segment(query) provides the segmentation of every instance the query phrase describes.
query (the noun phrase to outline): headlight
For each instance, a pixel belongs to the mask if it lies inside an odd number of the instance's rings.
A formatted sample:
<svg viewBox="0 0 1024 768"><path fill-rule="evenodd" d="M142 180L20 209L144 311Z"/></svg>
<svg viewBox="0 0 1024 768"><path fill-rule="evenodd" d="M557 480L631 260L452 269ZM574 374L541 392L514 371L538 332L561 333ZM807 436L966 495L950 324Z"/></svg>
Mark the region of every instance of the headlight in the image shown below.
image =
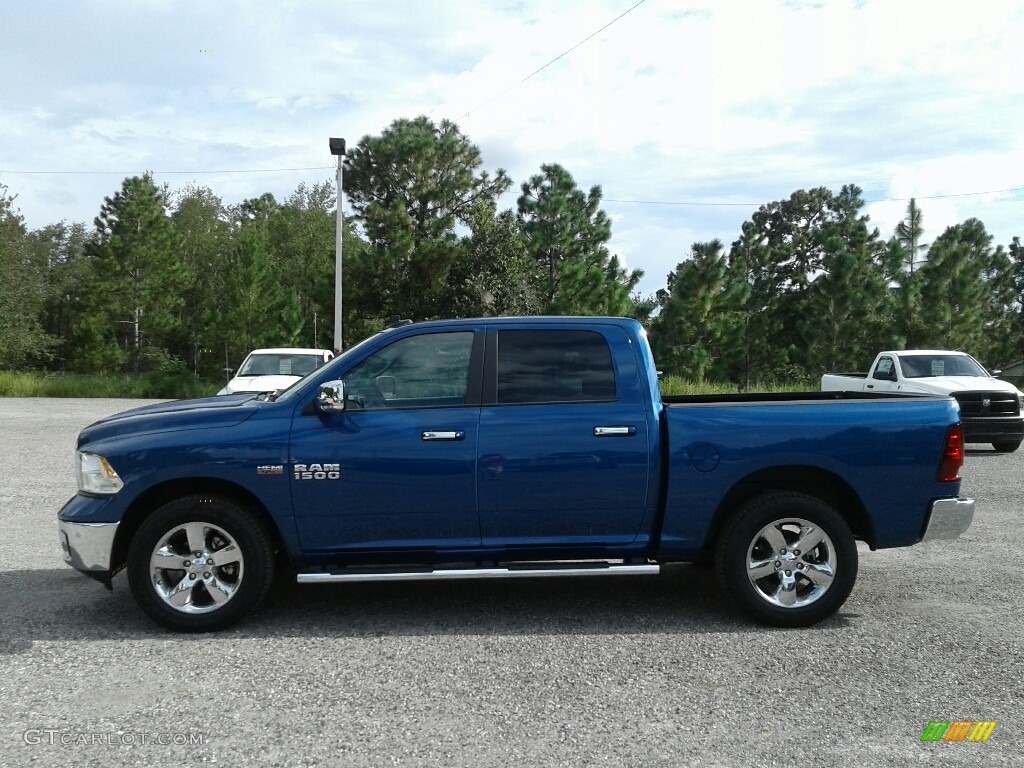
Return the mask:
<svg viewBox="0 0 1024 768"><path fill-rule="evenodd" d="M106 495L116 494L125 485L118 474L104 457L95 454L84 452L76 452L77 483L79 491L87 493Z"/></svg>

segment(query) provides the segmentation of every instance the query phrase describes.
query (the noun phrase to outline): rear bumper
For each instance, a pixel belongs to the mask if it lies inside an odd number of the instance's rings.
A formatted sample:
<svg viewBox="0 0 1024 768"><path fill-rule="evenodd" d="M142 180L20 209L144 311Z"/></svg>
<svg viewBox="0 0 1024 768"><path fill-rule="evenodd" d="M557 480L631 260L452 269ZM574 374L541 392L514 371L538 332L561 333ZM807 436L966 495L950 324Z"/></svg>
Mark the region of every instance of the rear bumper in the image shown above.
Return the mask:
<svg viewBox="0 0 1024 768"><path fill-rule="evenodd" d="M922 541L951 540L956 538L967 530L972 522L975 505L974 499L958 498L954 499L942 499L933 502L931 508L925 532Z"/></svg>

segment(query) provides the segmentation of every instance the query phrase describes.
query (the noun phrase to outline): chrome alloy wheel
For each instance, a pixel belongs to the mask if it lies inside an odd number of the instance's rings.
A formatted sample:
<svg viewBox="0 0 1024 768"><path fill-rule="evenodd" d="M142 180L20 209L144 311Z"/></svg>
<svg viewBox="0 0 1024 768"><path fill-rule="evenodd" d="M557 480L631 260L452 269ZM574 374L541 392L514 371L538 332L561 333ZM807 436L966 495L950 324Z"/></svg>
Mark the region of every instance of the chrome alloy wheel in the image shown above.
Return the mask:
<svg viewBox="0 0 1024 768"><path fill-rule="evenodd" d="M234 538L221 527L209 522L193 521L174 527L159 540L150 557L150 574L154 590L164 603L180 613L201 614L217 610L230 601L238 591L244 575L244 561L241 550Z"/></svg>
<svg viewBox="0 0 1024 768"><path fill-rule="evenodd" d="M801 518L783 518L767 524L753 537L747 551L746 570L749 581L761 598L773 605L784 608L799 608L813 603L823 596L831 586L836 575L836 549L831 539L821 527Z"/></svg>

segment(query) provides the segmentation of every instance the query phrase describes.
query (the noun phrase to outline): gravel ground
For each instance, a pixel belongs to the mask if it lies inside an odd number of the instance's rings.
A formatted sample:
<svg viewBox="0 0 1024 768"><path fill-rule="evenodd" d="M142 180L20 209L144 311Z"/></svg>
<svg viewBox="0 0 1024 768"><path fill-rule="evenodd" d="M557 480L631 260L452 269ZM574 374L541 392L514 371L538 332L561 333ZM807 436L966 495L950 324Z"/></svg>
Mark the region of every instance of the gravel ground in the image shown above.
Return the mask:
<svg viewBox="0 0 1024 768"><path fill-rule="evenodd" d="M122 573L112 593L63 565L54 514L73 492L72 453L77 430L101 416L142 403L122 400L0 399L0 519L6 528L0 551L0 766L91 766L234 765L313 766L607 766L672 765L729 766L1021 766L1024 728L1024 598L1021 593L1024 552L1019 522L1024 510L1024 453L969 452L963 492L979 500L974 525L960 540L872 553L863 548L859 583L839 615L809 630L774 630L753 626L727 608L709 570L693 566L670 567L658 577L302 586L280 582L263 608L238 628L215 635L181 636L158 629L134 607ZM930 720L997 720L988 743L921 743L920 736Z"/></svg>

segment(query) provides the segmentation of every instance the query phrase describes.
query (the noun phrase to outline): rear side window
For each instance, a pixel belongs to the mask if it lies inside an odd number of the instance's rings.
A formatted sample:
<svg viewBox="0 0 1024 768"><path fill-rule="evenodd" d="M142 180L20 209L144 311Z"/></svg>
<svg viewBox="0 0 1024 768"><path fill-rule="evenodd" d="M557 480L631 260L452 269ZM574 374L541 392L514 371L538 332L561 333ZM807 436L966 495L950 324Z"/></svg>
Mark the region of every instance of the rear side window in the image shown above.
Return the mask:
<svg viewBox="0 0 1024 768"><path fill-rule="evenodd" d="M497 404L517 404L559 402L593 402L614 401L616 397L615 376L609 347L604 337L597 332L577 330L503 330L498 332L497 359Z"/></svg>

